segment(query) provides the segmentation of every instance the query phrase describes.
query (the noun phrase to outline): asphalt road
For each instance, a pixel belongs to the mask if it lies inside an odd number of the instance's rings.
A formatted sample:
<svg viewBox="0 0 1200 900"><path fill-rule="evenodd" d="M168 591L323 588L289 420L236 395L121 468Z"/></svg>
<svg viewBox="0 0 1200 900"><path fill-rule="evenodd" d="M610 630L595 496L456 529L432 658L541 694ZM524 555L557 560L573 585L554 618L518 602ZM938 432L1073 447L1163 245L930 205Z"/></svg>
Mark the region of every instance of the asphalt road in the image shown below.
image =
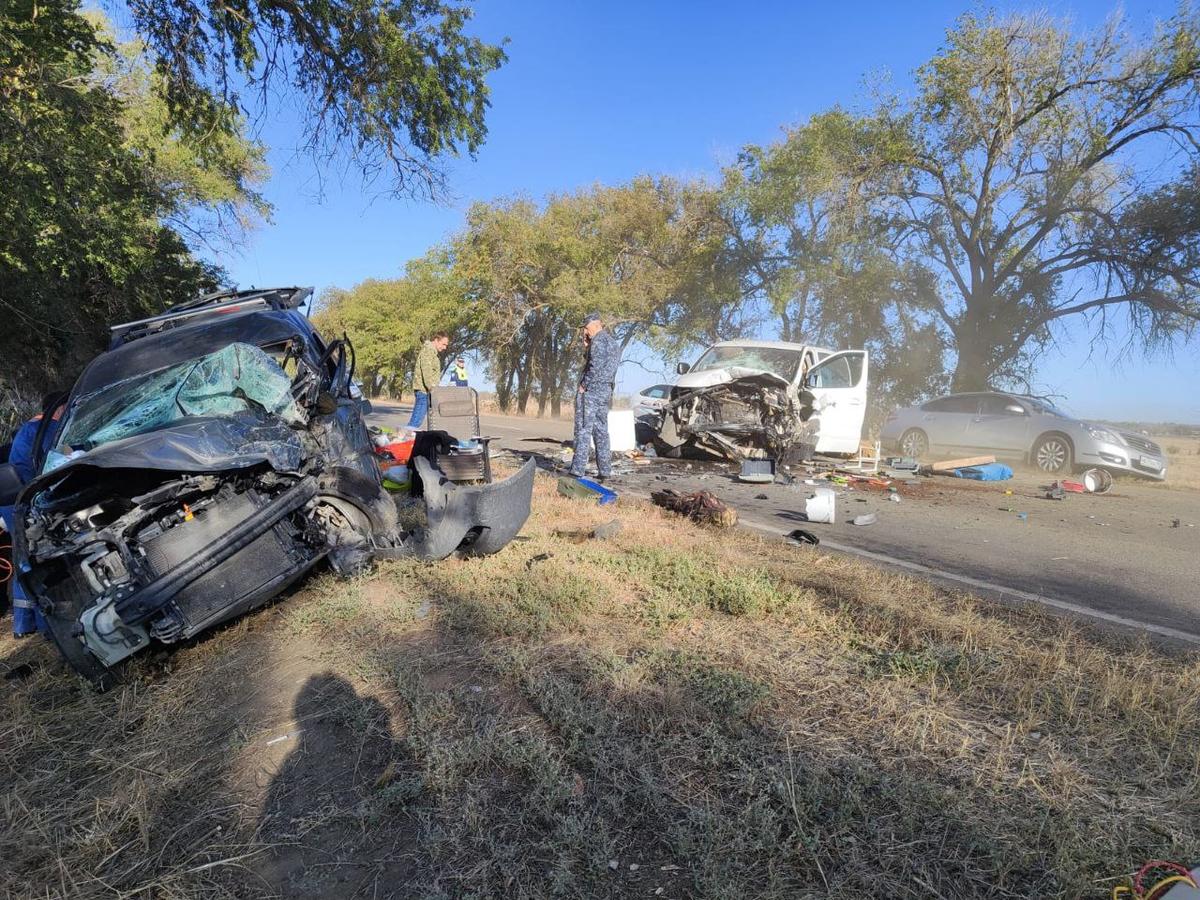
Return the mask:
<svg viewBox="0 0 1200 900"><path fill-rule="evenodd" d="M837 524L805 524L799 516L814 488L804 484L743 485L733 477L733 465L657 460L646 466L625 467L614 488L644 497L655 487L668 486L685 491L707 489L736 508L745 526L780 536L800 526L818 534L824 548L850 553L982 594L1017 603L1037 602L1057 611L1200 646L1200 492L1120 480L1107 495L1069 495L1062 502L1043 499L1039 486L1047 479L1032 472L1020 472L1009 482L984 484L937 476L897 486L901 502L891 502L883 490L839 488ZM484 432L497 438L492 447L556 455L560 446L541 440L560 441L571 438L571 422L507 416L484 416ZM371 420L396 427L407 422L408 408L378 404ZM877 523L866 527L851 525L850 518L869 512L877 513Z"/></svg>

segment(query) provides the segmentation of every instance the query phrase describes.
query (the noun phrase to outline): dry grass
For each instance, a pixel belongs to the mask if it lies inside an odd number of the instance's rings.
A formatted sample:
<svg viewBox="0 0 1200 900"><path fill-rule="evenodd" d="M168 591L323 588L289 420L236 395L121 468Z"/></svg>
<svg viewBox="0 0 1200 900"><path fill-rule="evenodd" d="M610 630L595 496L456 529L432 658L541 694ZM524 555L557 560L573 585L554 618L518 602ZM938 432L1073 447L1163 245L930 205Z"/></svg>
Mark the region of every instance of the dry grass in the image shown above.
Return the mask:
<svg viewBox="0 0 1200 900"><path fill-rule="evenodd" d="M1192 489L1200 489L1200 437L1157 436L1153 438L1166 451L1168 458L1167 484L1171 487L1180 487Z"/></svg>
<svg viewBox="0 0 1200 900"><path fill-rule="evenodd" d="M526 539L485 560L395 564L360 582L318 579L302 593L203 642L132 666L128 685L99 698L48 665L5 694L0 732L5 831L0 838L0 880L14 896L132 896L697 897L1099 897L1149 857L1200 861L1200 661L1035 614L1010 611L847 559L754 538L694 528L651 507L591 508L558 497L541 481ZM599 525L616 515L625 527L613 541L564 542L553 531ZM30 645L2 645L6 665L50 657Z"/></svg>

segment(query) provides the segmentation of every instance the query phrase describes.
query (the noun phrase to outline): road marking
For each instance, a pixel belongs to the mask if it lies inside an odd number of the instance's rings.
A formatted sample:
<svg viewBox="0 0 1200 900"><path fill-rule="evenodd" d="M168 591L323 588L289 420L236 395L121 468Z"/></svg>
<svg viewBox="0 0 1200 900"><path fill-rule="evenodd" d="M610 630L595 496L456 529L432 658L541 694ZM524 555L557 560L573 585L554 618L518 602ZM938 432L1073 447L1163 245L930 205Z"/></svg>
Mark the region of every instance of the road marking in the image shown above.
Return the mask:
<svg viewBox="0 0 1200 900"><path fill-rule="evenodd" d="M821 539L821 547L866 558L886 565L898 567L926 575L949 580L1004 596L1009 596L1028 602L1042 605L1084 617L1139 630L1200 646L1200 635L1166 626L1157 625L1093 609L1066 601L1005 586L989 581L955 573L881 553ZM779 537L783 536L780 529L749 520L743 517L740 522L749 528Z"/></svg>

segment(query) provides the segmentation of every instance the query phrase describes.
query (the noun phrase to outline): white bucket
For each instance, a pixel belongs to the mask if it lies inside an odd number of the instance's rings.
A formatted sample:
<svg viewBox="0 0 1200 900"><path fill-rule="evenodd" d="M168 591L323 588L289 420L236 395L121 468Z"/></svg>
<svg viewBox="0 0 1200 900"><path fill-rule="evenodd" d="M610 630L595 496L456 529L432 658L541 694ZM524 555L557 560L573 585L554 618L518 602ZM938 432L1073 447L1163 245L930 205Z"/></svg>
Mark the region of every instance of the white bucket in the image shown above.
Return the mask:
<svg viewBox="0 0 1200 900"><path fill-rule="evenodd" d="M836 516L836 492L831 489L823 488L816 491L814 497L806 499L805 516L809 522L835 524Z"/></svg>
<svg viewBox="0 0 1200 900"><path fill-rule="evenodd" d="M635 428L635 418L632 410L610 410L608 414L608 430L611 450L615 452L627 452L636 449Z"/></svg>
<svg viewBox="0 0 1200 900"><path fill-rule="evenodd" d="M1104 494L1113 486L1113 479L1111 475L1107 470L1097 468L1093 468L1084 472L1082 480L1088 492Z"/></svg>

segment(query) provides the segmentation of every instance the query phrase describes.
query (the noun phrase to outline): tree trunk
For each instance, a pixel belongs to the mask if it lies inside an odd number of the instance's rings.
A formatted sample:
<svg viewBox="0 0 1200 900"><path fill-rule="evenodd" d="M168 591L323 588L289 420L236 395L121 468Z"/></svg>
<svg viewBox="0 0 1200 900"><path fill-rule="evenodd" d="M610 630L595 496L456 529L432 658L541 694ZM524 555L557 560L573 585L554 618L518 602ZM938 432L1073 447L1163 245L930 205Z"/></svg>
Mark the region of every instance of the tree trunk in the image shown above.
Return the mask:
<svg viewBox="0 0 1200 900"><path fill-rule="evenodd" d="M997 359L997 336L993 334L994 324L986 317L975 314L969 308L954 330L954 345L959 358L955 360L953 376L950 380L950 388L956 392L990 390L992 381L998 374L1002 361Z"/></svg>

